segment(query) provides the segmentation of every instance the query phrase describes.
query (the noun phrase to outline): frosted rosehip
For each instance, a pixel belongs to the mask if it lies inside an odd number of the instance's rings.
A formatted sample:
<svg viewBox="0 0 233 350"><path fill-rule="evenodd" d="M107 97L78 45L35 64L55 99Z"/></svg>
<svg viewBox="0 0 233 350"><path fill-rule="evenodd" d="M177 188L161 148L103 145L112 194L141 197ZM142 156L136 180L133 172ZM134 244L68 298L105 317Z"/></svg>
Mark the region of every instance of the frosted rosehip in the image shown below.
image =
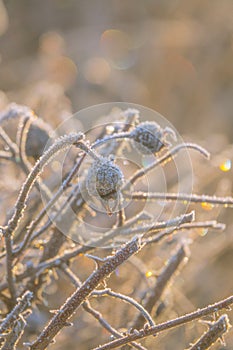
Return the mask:
<svg viewBox="0 0 233 350"><path fill-rule="evenodd" d="M142 122L131 132L131 136L135 147L143 154L147 155L153 153L158 153L162 148L170 145L170 143L165 139L168 134L175 140L176 136L173 130L168 127L164 129L159 126L156 122Z"/></svg>
<svg viewBox="0 0 233 350"><path fill-rule="evenodd" d="M90 195L99 196L103 199L115 199L118 192L123 182L123 174L120 168L111 160L101 157L100 159L95 161L90 168L87 177L86 183L88 191Z"/></svg>
<svg viewBox="0 0 233 350"><path fill-rule="evenodd" d="M50 140L51 142L51 137L53 132L51 127L41 119L37 117L32 123L29 128L25 148L26 153L28 157L32 157L36 160L42 155L45 147Z"/></svg>

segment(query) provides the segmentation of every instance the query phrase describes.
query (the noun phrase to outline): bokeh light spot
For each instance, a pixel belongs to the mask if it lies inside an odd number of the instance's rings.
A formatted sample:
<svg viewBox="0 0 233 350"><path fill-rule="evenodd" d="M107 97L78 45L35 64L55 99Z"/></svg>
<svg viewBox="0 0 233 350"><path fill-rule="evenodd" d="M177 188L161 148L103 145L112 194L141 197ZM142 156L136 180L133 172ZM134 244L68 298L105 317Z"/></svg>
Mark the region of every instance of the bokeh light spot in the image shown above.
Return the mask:
<svg viewBox="0 0 233 350"><path fill-rule="evenodd" d="M153 272L151 271L147 271L145 275L146 275L147 278L149 278L153 276Z"/></svg>
<svg viewBox="0 0 233 350"><path fill-rule="evenodd" d="M201 205L203 209L207 211L211 211L214 207L214 205L210 203L204 202L202 202Z"/></svg>
<svg viewBox="0 0 233 350"><path fill-rule="evenodd" d="M94 57L90 59L89 59L85 65L84 70L84 75L87 81L93 84L101 85L107 81L110 75L111 71L111 69L109 63L104 58L98 57Z"/></svg>
<svg viewBox="0 0 233 350"><path fill-rule="evenodd" d="M219 167L221 171L226 172L227 172L231 169L232 163L231 165L231 161L232 160L228 159L226 160L222 163L221 163Z"/></svg>
<svg viewBox="0 0 233 350"><path fill-rule="evenodd" d="M102 33L100 40L100 44L102 49L104 53L107 57L112 66L116 69L124 70L130 68L134 64L136 60L135 56L134 45L132 38L128 34L123 31L114 29L108 29Z"/></svg>

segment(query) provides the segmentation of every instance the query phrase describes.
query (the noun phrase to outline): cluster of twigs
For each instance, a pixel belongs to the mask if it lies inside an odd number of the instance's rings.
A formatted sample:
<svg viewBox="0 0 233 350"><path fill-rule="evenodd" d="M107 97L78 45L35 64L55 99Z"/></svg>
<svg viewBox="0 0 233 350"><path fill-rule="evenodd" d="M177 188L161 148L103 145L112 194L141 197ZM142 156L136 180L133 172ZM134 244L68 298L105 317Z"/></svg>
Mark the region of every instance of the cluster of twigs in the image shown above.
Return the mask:
<svg viewBox="0 0 233 350"><path fill-rule="evenodd" d="M166 141L165 136L171 130L160 130L156 137L162 138L158 148L153 147L153 152L156 156L154 161L145 168L134 172L129 179L124 179L119 168L109 156L118 156L126 144L132 141L143 142L142 149L151 146L145 144L144 135L136 135L137 130L144 132L141 126L139 113L135 110L128 110L123 113L124 121L109 133L105 133L105 126L101 136L91 145L82 133L73 133L54 140L51 146L40 154L36 151L34 157L28 141L36 118L30 109L12 104L8 110L3 112L0 117L0 136L4 150L0 152L1 163L14 162L25 174L25 178L12 211L0 229L4 244L0 257L5 266L6 277L0 284L0 296L6 310L0 326L0 339L1 349L16 349L22 336L25 342L20 347L35 350L45 349L54 342L57 334L72 325L69 321L79 307L94 317L111 337L106 344L98 346L98 338L95 349L112 349L120 347L128 348L145 349L138 341L151 335L158 336L162 332L210 315L216 315L219 311L229 308L233 302L233 295L214 304L156 325L152 313L170 282L189 258L188 242L178 240L176 251L172 253L169 259L154 282L147 287L140 300L114 291L107 286L107 279L122 264L129 260L135 269L133 256L142 250L146 251L147 247L175 236L182 231L211 228L217 230L224 230L224 224L213 221L197 222L193 211L159 222L153 222L146 212L137 213L131 217L127 217L121 201L129 199L136 201L180 201L228 206L233 206L233 198L192 194L160 193L147 193L143 191L131 191L133 185L157 167L172 162L175 156L184 149L192 149L209 158L208 152L197 144L189 143L172 145ZM94 165L87 174L88 184L95 185L95 192L87 188L87 192L98 199L109 216L117 204L116 220L112 227L100 237L93 237L84 244L78 243L67 249L67 239L56 223L66 219L66 209L71 206L78 219L92 212L82 195L80 188L86 184L85 177L80 177L81 185L77 179L77 175L87 156L91 158ZM41 293L51 270L61 271L75 288L74 292L55 313L48 323L32 342L28 341L26 332L27 318L33 310L33 306L41 297ZM135 308L137 313L130 323L124 325L125 331L118 330L106 320L103 315L92 306L92 298L98 299L104 296L125 302ZM74 147L75 160L69 171L65 175L61 184L54 184L53 191L49 189L42 176L43 171L56 155ZM209 329L189 349L207 349L227 332L230 327L228 317L225 313L215 321L209 323ZM87 279L82 281L72 269L71 263L83 255L95 261L96 267ZM14 141L5 130L8 121L19 119L17 135ZM98 257L98 248L102 246L108 246L108 255L103 258ZM37 127L35 135L38 139L37 150L41 147L40 140L41 132L45 136L47 131ZM41 191L47 200L46 205L41 204ZM31 256L36 246L40 246L39 254ZM24 267L23 271L19 271L18 267L23 261ZM54 214L52 218L48 213L52 208ZM151 132L145 124L145 133ZM119 247L115 251L115 241ZM63 203L58 202L63 197Z"/></svg>

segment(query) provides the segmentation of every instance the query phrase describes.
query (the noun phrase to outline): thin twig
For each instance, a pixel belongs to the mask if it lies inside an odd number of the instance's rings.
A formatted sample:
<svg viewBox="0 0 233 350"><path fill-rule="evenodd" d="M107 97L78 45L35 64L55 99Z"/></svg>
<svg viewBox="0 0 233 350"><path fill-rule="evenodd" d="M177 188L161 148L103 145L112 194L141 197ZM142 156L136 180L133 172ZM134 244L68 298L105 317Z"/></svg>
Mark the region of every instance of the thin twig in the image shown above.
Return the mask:
<svg viewBox="0 0 233 350"><path fill-rule="evenodd" d="M194 211L189 212L189 213L178 216L169 220L164 221L155 223L153 224L141 225L134 228L132 228L124 229L124 226L120 232L120 234L124 235L132 235L138 233L150 233L154 232L159 231L166 228L170 228L174 227L175 228L179 227L184 224L190 223L195 219L195 215ZM110 237L110 233L109 233L104 236L106 237Z"/></svg>
<svg viewBox="0 0 233 350"><path fill-rule="evenodd" d="M29 114L33 115L35 113L28 107L23 105L15 104L17 103L13 103L9 104L8 108L2 112L0 112L0 124L19 117L20 115L24 115Z"/></svg>
<svg viewBox="0 0 233 350"><path fill-rule="evenodd" d="M16 156L18 153L18 148L17 146L10 138L1 126L0 127L0 136L1 138L5 143L9 149L12 155L12 156L16 157Z"/></svg>
<svg viewBox="0 0 233 350"><path fill-rule="evenodd" d="M120 293L117 293L108 288L103 290L102 290L92 293L92 296L110 296L124 301L132 305L139 311L141 316L144 321L146 320L150 326L154 326L154 322L148 311L147 311L145 307L144 307L140 304L134 299L128 296L124 295Z"/></svg>
<svg viewBox="0 0 233 350"><path fill-rule="evenodd" d="M176 146L171 149L168 150L164 155L157 159L151 164L145 168L139 170L129 179L127 183L123 186L122 191L139 180L139 179L159 165L165 164L167 162L173 159L173 158L180 150L185 149L192 149L197 151L201 153L204 157L209 158L209 152L200 146L196 144L190 143L184 143Z"/></svg>
<svg viewBox="0 0 233 350"><path fill-rule="evenodd" d="M152 327L146 327L138 331L136 331L132 334L127 335L120 339L117 339L107 343L92 350L107 350L116 348L129 343L129 342L133 341L147 337L151 335L156 335L161 332L177 327L201 318L208 315L215 313L223 309L230 307L233 303L233 295L220 301L190 313L168 321L164 322Z"/></svg>
<svg viewBox="0 0 233 350"><path fill-rule="evenodd" d="M28 160L26 153L26 144L29 130L32 123L36 118L30 113L28 113L23 115L22 119L18 126L17 137L17 142L19 149L19 159L18 161L20 166L26 175L27 175L27 177L31 170L31 164ZM52 196L52 194L47 186L41 181L40 182L37 178L35 185L40 194L41 191L48 201Z"/></svg>
<svg viewBox="0 0 233 350"><path fill-rule="evenodd" d="M120 198L120 205L119 203L120 207L118 213L117 212L118 216L116 226L116 227L120 227L124 226L124 225L126 218L125 212L124 208L122 204L122 198Z"/></svg>
<svg viewBox="0 0 233 350"><path fill-rule="evenodd" d="M31 277L33 277L35 274L42 273L47 269L50 269L54 267L59 267L62 262L66 262L73 258L85 253L86 253L94 248L92 247L83 246L81 247L76 248L69 250L71 251L66 252L51 259L49 259L44 262L39 263L37 266L27 268L25 271L15 276L16 283L20 282L26 278ZM8 286L7 282L3 282L0 286L0 292L4 291Z"/></svg>
<svg viewBox="0 0 233 350"><path fill-rule="evenodd" d="M4 234L5 247L6 255L6 278L8 285L9 290L11 297L11 303L14 304L16 300L16 291L15 286L14 275L12 266L13 260L12 241L12 237L10 234L6 233L7 234Z"/></svg>
<svg viewBox="0 0 233 350"><path fill-rule="evenodd" d="M177 227L183 223L187 223L193 221L195 217L194 212L194 211L189 212L191 213L184 214L174 218L173 219L161 222L157 222L156 224L146 225L138 226L140 227L130 228L125 230L125 225L121 228L117 228L113 229L106 233L103 237L87 242L87 245L92 246L100 246L104 244L115 237L120 234L125 236L129 235L140 234L144 234L150 230L156 230L158 231L168 227Z"/></svg>
<svg viewBox="0 0 233 350"><path fill-rule="evenodd" d="M122 133L118 133L111 135L107 136L101 139L96 141L91 147L93 149L98 147L110 141L111 142L113 140L117 140L131 138L131 133L129 132L120 132Z"/></svg>
<svg viewBox="0 0 233 350"><path fill-rule="evenodd" d="M181 246L171 257L163 268L161 272L157 278L155 283L150 288L147 292L145 300L143 301L143 305L147 312L151 313L153 308L160 298L170 280L177 270L184 259L187 255L184 246ZM141 315L138 316L134 321L131 326L134 329L140 329L145 322Z"/></svg>
<svg viewBox="0 0 233 350"><path fill-rule="evenodd" d="M175 227L167 229L158 233L158 231L148 231L150 235L154 233L156 233L156 234L155 238L154 236L147 238L143 238L143 242L147 244L157 243L163 239L164 238L180 231L186 230L199 229L206 229L211 228L217 230L221 230L221 231L225 229L225 224L219 223L215 221L208 221L206 222L197 222L184 224L178 227Z"/></svg>
<svg viewBox="0 0 233 350"><path fill-rule="evenodd" d="M0 335L5 332L12 328L15 321L16 320L20 317L18 316L23 313L29 306L30 308L30 303L33 297L33 294L29 291L28 291L24 293L23 296L17 299L18 302L12 310L2 322L0 325Z"/></svg>
<svg viewBox="0 0 233 350"><path fill-rule="evenodd" d="M18 248L14 251L14 255L17 255L21 253L24 249L29 241L31 236L33 233L35 229L44 217L48 211L53 205L61 196L66 189L68 188L70 183L74 177L77 173L81 165L83 158L82 156L79 161L75 163L75 164L65 179L60 187L47 204L43 208L36 218L32 221L26 233L24 241L22 242Z"/></svg>
<svg viewBox="0 0 233 350"><path fill-rule="evenodd" d="M15 276L16 282L20 282L26 278L33 276L38 273L42 273L46 270L55 267L59 267L63 262L65 263L78 256L85 253L89 252L96 247L90 246L82 246L80 247L76 247L64 253L53 258L49 259L44 262L39 263L37 266L28 268L22 273ZM215 221L211 221L209 222L200 222L181 225L180 227L175 227L164 230L158 233L155 237L143 238L142 241L146 244L151 244L156 243L169 236L175 233L185 229L202 228L224 229L224 224L218 223ZM7 283L3 282L0 286L0 292L4 291L8 287ZM141 216L139 215L136 221L145 216L144 214ZM127 223L130 222L133 224L135 220L128 220Z"/></svg>
<svg viewBox="0 0 233 350"><path fill-rule="evenodd" d="M33 119L31 115L29 114L25 115L24 115L18 126L17 137L17 142L19 149L19 155L21 162L21 166L26 174L27 174L27 176L30 171L31 165L28 161L26 154L26 147L27 137L29 130L30 127L33 121Z"/></svg>
<svg viewBox="0 0 233 350"><path fill-rule="evenodd" d="M77 134L70 134L62 137L57 140L41 157L36 163L29 174L25 182L22 187L19 195L15 205L15 210L12 216L8 222L8 224L6 228L6 232L11 234L14 232L18 225L24 212L28 195L33 185L45 166L55 155L61 151L71 146L69 145L75 144L83 138L83 134L79 133Z"/></svg>
<svg viewBox="0 0 233 350"><path fill-rule="evenodd" d="M233 206L233 197L221 197L206 195L189 194L181 193L156 193L136 192L132 192L134 193L125 194L125 197L129 196L130 200L155 200L176 201L180 201L184 202L188 204L189 202L198 203L207 203L215 205Z"/></svg>

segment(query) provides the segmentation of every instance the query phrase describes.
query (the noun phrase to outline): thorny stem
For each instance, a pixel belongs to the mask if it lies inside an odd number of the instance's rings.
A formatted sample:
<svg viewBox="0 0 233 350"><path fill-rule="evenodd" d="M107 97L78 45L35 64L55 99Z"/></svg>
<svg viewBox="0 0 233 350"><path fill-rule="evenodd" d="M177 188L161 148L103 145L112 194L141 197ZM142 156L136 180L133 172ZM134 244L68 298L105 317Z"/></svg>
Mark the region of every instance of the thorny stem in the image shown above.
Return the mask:
<svg viewBox="0 0 233 350"><path fill-rule="evenodd" d="M139 238L132 240L112 256L108 258L106 262L99 268L92 273L86 280L81 287L76 290L73 294L63 305L58 312L44 329L38 337L37 340L30 345L30 350L43 350L49 345L56 335L62 329L69 318L73 315L76 310L86 299L97 286L107 277L111 275L114 270L131 256L140 250L142 247L142 245Z"/></svg>
<svg viewBox="0 0 233 350"><path fill-rule="evenodd" d="M90 303L86 302L84 302L83 305L84 310L92 315L100 324L103 327L116 338L121 338L122 336L122 334L115 329L105 320L103 318L100 312L96 310L90 306ZM139 350L146 350L146 348L135 342L132 342L131 345L135 348Z"/></svg>
<svg viewBox="0 0 233 350"><path fill-rule="evenodd" d="M179 223L176 223L174 219L174 222L167 225L162 223L159 223L149 227L144 227L144 231L148 230L147 231L147 235L150 236L155 233L163 229L168 228L172 228L174 231L178 229L181 230L199 228L213 228L222 230L226 227L225 226L224 224L218 223L214 220L213 221L201 222L193 222L185 221L185 220ZM136 233L137 228L132 232ZM141 230L143 229L142 227Z"/></svg>
<svg viewBox="0 0 233 350"><path fill-rule="evenodd" d="M201 318L208 315L215 313L223 309L229 308L233 303L233 295L220 301L190 313L168 321L164 322L152 327L145 327L139 331L135 331L133 334L129 334L120 339L117 339L98 347L92 350L108 350L116 348L137 340L142 339L151 335L156 335L161 332L177 327Z"/></svg>
<svg viewBox="0 0 233 350"><path fill-rule="evenodd" d="M92 315L100 324L103 327L111 334L115 337L117 338L121 338L122 334L112 327L103 317L101 313L93 308L88 300L87 300L83 302L82 306L84 310ZM60 268L64 273L69 278L76 288L79 288L82 284L78 277L70 270L66 264L62 264ZM140 350L146 349L140 345L134 342L130 343L136 348Z"/></svg>
<svg viewBox="0 0 233 350"><path fill-rule="evenodd" d="M202 335L195 344L194 344L188 349L191 350L206 350L210 348L210 346L214 344L217 340L222 338L225 333L228 332L231 326L229 322L228 315L224 314L216 321L212 323L208 322L207 325L209 326L209 330Z"/></svg>

